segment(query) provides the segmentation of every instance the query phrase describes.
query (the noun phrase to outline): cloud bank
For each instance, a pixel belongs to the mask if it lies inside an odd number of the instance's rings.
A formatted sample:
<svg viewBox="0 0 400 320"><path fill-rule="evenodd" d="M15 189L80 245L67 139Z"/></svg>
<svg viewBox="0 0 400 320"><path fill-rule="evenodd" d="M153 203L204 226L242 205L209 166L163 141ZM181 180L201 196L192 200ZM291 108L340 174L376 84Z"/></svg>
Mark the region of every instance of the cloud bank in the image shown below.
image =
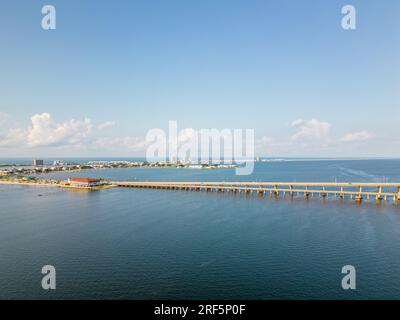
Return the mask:
<svg viewBox="0 0 400 320"><path fill-rule="evenodd" d="M327 122L321 121L315 118L310 119L312 120L308 120L298 119L293 121L291 125L296 128L298 128L298 132L291 137L292 141L305 140L309 140L320 139L326 136L329 132L331 128L331 124Z"/></svg>
<svg viewBox="0 0 400 320"><path fill-rule="evenodd" d="M30 123L25 128L18 126L12 127L9 115L0 112L0 148L7 153L3 156L11 156L15 154L29 155L37 149L40 154L71 154L75 150L78 155L84 155L95 154L100 156L104 155L144 155L149 144L144 137L139 137L127 135L123 136L113 136L114 130L103 130L115 127L116 123L112 120L96 124L90 118L76 119L71 119L61 122L57 121L47 112L33 115L30 119ZM255 147L257 155L282 156L300 156L333 155L342 156L344 152L352 154L364 151L372 139L376 138L375 134L366 130L350 132L341 136L334 136L333 125L326 121L316 118L306 119L301 118L291 121L290 126L294 132L275 136L262 136L255 141ZM192 129L184 129L179 131L178 144L183 144L191 139L196 131Z"/></svg>
<svg viewBox="0 0 400 320"><path fill-rule="evenodd" d="M47 112L42 114L38 114L31 117L31 127L28 129L26 139L28 145L32 147L43 146L77 145L84 143L86 138L88 137L92 129L92 123L90 119L86 118L83 120L75 120L73 119L63 123L56 123Z"/></svg>
<svg viewBox="0 0 400 320"><path fill-rule="evenodd" d="M340 141L345 142L365 141L368 140L375 138L375 134L368 132L364 130L359 132L349 133L343 136L340 140Z"/></svg>

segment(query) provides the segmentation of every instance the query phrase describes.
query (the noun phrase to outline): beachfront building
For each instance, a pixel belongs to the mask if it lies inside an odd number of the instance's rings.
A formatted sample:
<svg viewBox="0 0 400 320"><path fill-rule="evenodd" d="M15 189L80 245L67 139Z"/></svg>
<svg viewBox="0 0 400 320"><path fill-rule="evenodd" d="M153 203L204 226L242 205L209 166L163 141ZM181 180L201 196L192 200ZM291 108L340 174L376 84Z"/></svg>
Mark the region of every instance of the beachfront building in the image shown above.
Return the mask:
<svg viewBox="0 0 400 320"><path fill-rule="evenodd" d="M84 188L88 188L93 187L100 186L101 182L101 179L85 178L71 178L67 180L69 182L71 186L81 187Z"/></svg>
<svg viewBox="0 0 400 320"><path fill-rule="evenodd" d="M53 166L56 167L60 167L64 166L64 161L60 160L57 160L53 161Z"/></svg>
<svg viewBox="0 0 400 320"><path fill-rule="evenodd" d="M44 160L34 159L33 162L33 166L36 167L43 166L44 164Z"/></svg>

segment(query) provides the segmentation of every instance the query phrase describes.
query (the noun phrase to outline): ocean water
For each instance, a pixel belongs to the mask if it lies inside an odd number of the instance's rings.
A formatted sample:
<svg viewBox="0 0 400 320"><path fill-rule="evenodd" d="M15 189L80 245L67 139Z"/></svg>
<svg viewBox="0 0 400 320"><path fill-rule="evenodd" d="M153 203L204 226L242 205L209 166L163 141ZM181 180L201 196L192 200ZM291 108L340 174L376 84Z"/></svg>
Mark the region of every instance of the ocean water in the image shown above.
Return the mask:
<svg viewBox="0 0 400 320"><path fill-rule="evenodd" d="M342 202L332 199L275 199L268 196L142 189L116 188L93 192L87 192L41 187L0 185L0 299L26 298L31 299L307 299L400 299L400 207L389 202L378 205L373 202L359 205L349 200ZM391 181L400 181L400 160L329 160L258 163L252 176L234 176L234 169L206 170L143 168L103 170L72 173L56 173L46 176L54 178L66 178L72 176L99 177L112 180L177 181ZM47 292L41 288L41 267L48 264L54 265L57 272L57 290ZM341 286L343 265L353 265L357 272L357 290L343 290Z"/></svg>

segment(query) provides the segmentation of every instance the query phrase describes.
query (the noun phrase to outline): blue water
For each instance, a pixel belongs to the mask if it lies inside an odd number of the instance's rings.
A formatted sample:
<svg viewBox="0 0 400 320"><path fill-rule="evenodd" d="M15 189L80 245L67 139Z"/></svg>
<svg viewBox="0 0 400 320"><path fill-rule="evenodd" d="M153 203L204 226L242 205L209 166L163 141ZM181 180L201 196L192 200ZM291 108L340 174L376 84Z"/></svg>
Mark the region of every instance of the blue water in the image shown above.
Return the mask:
<svg viewBox="0 0 400 320"><path fill-rule="evenodd" d="M400 298L400 207L389 202L378 205L372 202L358 205L348 199L342 203L333 199L276 199L254 195L117 188L95 192L83 192L52 188L0 185L0 298L57 299L61 298L108 299L281 299L338 299ZM191 181L400 181L400 160L333 160L257 163L253 175L245 177L235 176L233 169L208 170L142 168L103 170L72 173L53 173L47 177L65 178L71 176L100 177L111 180ZM341 288L341 267L348 264L355 265L357 272L357 290L347 292ZM41 288L41 267L47 264L55 265L57 272L57 290L49 292Z"/></svg>

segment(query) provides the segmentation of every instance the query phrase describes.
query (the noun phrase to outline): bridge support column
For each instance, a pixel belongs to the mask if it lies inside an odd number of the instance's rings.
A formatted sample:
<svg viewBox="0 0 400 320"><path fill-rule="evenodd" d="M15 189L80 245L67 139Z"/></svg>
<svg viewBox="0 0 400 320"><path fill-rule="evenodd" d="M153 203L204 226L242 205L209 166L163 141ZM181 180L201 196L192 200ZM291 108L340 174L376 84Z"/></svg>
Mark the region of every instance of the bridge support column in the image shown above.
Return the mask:
<svg viewBox="0 0 400 320"><path fill-rule="evenodd" d="M325 191L325 186L322 187L323 192L321 194L322 197L325 198L327 197L327 193Z"/></svg>
<svg viewBox="0 0 400 320"><path fill-rule="evenodd" d="M382 186L378 186L377 194L376 197L376 201L379 202L382 200L383 200L383 198L381 194L382 194Z"/></svg>
<svg viewBox="0 0 400 320"><path fill-rule="evenodd" d="M275 197L278 197L279 195L278 186L276 185L274 185L274 192L273 192Z"/></svg>
<svg viewBox="0 0 400 320"><path fill-rule="evenodd" d="M305 187L305 192L303 194L306 199L308 199L310 194L308 191L309 187L308 189L308 186Z"/></svg>
<svg viewBox="0 0 400 320"><path fill-rule="evenodd" d="M363 197L362 196L362 186L359 186L359 194L355 197L355 201L358 202L362 202Z"/></svg>

